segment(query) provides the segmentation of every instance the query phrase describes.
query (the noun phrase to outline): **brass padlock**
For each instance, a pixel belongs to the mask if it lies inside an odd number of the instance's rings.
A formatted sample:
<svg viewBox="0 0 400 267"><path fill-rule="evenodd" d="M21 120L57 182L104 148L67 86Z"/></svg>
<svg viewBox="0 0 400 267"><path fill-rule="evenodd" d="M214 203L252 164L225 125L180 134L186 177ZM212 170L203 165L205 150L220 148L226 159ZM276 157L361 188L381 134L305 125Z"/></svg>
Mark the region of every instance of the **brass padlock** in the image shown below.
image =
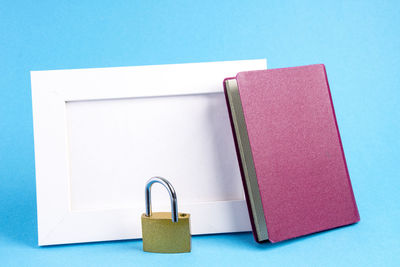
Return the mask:
<svg viewBox="0 0 400 267"><path fill-rule="evenodd" d="M147 183L145 189L145 197L146 213L142 214L141 218L142 228L143 250L147 252L168 253L176 253L191 252L190 218L190 214L184 213L178 213L177 200L176 192L170 182L164 178L160 177L152 177ZM156 212L152 213L151 204L151 186L155 183L160 183L168 190L171 200L171 212Z"/></svg>

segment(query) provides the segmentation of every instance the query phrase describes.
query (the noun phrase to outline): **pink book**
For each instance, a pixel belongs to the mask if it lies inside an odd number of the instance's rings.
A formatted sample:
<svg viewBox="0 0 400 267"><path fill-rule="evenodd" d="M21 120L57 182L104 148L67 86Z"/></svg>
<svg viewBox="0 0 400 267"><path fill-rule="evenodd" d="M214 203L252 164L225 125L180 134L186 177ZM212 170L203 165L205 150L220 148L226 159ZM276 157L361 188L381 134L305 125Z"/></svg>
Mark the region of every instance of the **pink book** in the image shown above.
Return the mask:
<svg viewBox="0 0 400 267"><path fill-rule="evenodd" d="M236 78L229 78L224 81L225 92L232 125L240 168L255 239L259 242L267 241L276 242L342 226L358 222L360 219L351 184L337 124L324 65L310 65L299 67L243 72L237 74Z"/></svg>

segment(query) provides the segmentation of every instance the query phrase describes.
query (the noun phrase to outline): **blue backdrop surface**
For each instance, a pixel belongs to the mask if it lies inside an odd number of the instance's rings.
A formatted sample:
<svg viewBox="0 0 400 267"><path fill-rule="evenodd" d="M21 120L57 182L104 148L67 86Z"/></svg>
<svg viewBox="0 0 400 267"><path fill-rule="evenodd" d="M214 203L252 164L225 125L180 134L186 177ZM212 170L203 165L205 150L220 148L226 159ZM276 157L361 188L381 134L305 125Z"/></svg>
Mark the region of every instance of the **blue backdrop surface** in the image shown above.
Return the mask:
<svg viewBox="0 0 400 267"><path fill-rule="evenodd" d="M398 168L400 156L400 74L400 1L173 1L4 1L0 2L0 266L119 266L128 265L221 266L252 265L337 266L400 265L400 177ZM39 248L37 244L37 232L33 130L29 70L38 70L124 66L268 58L268 68L285 67L318 63L326 65L341 135L361 219L358 224L277 244L256 244L250 233L201 236L193 238L193 250L191 254L166 255L142 253L140 241L126 241L58 246Z"/></svg>

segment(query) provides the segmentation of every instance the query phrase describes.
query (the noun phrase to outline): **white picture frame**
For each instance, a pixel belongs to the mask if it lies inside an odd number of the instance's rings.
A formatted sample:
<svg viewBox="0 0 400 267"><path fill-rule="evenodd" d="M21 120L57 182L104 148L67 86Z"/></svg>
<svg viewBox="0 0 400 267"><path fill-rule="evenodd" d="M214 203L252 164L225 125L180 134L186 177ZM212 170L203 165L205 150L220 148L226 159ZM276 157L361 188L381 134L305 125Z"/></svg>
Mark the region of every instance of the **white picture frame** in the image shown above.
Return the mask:
<svg viewBox="0 0 400 267"><path fill-rule="evenodd" d="M251 229L232 137L222 86L224 78L235 76L239 71L266 69L266 59L253 60L130 67L41 71L31 71L32 100L34 127L38 231L38 242L40 246L47 245L141 238L141 226L140 217L144 210L144 183L154 175L165 176L174 186L177 192L179 211L191 213L191 234L208 234L247 231ZM153 186L153 210L170 210L168 195L161 187Z"/></svg>

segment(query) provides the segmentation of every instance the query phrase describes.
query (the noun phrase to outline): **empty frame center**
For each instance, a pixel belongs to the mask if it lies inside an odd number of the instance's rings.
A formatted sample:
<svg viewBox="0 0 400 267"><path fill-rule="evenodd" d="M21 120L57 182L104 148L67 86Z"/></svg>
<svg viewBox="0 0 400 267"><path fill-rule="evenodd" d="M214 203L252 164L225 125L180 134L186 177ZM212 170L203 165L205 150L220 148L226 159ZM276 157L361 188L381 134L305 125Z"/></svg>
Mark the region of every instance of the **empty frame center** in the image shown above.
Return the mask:
<svg viewBox="0 0 400 267"><path fill-rule="evenodd" d="M178 194L179 204L214 201L244 200L243 192L229 120L223 93L213 93L211 94L201 94L104 100L74 101L66 103L68 151L69 155L71 209L75 210L128 208L139 205L144 205L144 187L147 180L153 176L162 176L170 180ZM152 195L154 206L169 206L167 191L160 186L154 186Z"/></svg>

